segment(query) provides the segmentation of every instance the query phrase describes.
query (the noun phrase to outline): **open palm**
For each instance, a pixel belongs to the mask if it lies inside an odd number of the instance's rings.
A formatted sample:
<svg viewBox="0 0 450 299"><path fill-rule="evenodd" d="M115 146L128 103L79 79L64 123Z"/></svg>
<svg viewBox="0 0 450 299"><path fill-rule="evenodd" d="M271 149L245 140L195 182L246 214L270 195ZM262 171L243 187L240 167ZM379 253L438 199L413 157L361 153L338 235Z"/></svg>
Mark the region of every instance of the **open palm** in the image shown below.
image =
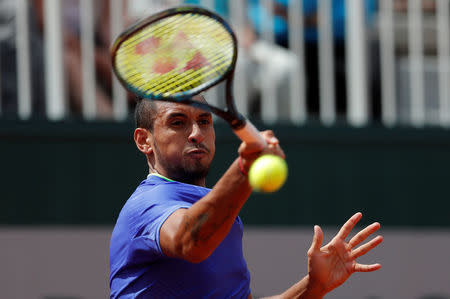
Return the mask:
<svg viewBox="0 0 450 299"><path fill-rule="evenodd" d="M327 293L345 282L353 272L369 272L377 270L381 268L381 264L371 264L369 265L356 263L356 259L370 251L382 242L383 238L379 235L361 246L356 247L365 240L373 233L380 228L380 224L376 222L368 226L359 232L347 243L345 240L352 230L362 217L362 213L356 213L344 224L339 232L328 244L322 247L323 233L319 226L314 226L314 236L312 244L308 252L308 265L309 279L314 285L319 287L325 293Z"/></svg>

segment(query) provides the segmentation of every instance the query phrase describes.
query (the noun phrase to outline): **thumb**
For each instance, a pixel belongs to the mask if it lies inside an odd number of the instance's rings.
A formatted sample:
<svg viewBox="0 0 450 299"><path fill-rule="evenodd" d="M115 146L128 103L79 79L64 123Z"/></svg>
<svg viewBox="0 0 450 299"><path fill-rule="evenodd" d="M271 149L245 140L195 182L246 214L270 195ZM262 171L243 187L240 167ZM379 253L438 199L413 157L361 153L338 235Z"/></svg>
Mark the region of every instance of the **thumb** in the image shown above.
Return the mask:
<svg viewBox="0 0 450 299"><path fill-rule="evenodd" d="M315 225L314 228L314 234L311 246L309 250L312 251L320 250L323 240L323 232L320 227L321 226Z"/></svg>

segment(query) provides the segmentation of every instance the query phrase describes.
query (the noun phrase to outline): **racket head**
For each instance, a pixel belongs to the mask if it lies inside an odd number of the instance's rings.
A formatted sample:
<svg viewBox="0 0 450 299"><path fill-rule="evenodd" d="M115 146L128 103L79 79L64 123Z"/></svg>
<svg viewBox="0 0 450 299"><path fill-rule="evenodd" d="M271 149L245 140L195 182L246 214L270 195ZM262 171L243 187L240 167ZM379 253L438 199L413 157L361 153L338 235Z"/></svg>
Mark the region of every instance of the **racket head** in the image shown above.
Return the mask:
<svg viewBox="0 0 450 299"><path fill-rule="evenodd" d="M113 70L121 83L130 91L140 97L148 99L198 104L191 100L192 96L202 92L233 75L237 57L237 39L231 28L223 18L208 10L194 6L186 6L166 10L137 22L117 37L111 49ZM216 110L201 104L204 109Z"/></svg>

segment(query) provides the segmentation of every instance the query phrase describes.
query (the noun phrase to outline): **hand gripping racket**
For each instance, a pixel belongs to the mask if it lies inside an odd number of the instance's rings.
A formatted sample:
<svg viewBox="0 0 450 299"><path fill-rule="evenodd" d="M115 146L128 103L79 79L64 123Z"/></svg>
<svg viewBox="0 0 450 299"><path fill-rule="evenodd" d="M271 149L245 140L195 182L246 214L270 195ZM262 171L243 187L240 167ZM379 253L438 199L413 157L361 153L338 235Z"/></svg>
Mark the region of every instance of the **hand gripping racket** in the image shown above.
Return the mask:
<svg viewBox="0 0 450 299"><path fill-rule="evenodd" d="M219 15L199 7L179 7L169 9L139 21L121 34L115 41L112 47L112 63L114 72L124 86L130 91L143 98L152 100L176 102L191 105L213 113L225 120L241 140L247 143L256 143L266 146L266 143L253 124L237 111L234 101L233 92L233 81L235 66L237 58L237 40L230 26ZM226 79L226 109L221 109L204 102L195 101L191 98Z"/></svg>

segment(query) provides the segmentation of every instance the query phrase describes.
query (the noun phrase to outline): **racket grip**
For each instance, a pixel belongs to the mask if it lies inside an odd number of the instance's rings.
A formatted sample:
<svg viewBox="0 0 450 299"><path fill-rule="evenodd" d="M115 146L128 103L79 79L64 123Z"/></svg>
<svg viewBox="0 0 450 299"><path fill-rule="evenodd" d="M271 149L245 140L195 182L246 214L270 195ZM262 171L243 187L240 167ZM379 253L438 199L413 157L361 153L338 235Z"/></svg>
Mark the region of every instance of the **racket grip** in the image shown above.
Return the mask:
<svg viewBox="0 0 450 299"><path fill-rule="evenodd" d="M248 143L256 143L261 145L265 147L267 144L262 136L261 136L259 131L250 121L246 120L245 126L239 129L234 130L234 132L241 140L242 141Z"/></svg>

